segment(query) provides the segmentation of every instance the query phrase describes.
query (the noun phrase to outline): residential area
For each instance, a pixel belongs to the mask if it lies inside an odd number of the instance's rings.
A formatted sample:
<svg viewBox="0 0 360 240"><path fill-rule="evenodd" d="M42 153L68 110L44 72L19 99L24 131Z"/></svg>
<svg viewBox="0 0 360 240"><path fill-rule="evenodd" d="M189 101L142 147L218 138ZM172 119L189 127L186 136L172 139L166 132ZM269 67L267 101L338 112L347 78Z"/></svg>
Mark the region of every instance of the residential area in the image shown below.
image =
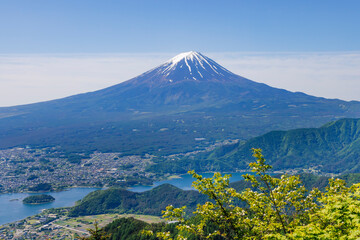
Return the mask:
<svg viewBox="0 0 360 240"><path fill-rule="evenodd" d="M65 154L58 151L54 148L33 149L27 148L11 148L13 149L0 150L0 190L2 193L11 192L18 192L60 190L68 187L81 186L98 186L111 185L126 186L126 182L133 184L139 183L142 179L151 184L151 179L155 175L151 173L145 173L145 168L152 163L152 156L148 155L144 157L136 156L121 156L121 153L102 153L96 152L87 156L84 154Z"/></svg>

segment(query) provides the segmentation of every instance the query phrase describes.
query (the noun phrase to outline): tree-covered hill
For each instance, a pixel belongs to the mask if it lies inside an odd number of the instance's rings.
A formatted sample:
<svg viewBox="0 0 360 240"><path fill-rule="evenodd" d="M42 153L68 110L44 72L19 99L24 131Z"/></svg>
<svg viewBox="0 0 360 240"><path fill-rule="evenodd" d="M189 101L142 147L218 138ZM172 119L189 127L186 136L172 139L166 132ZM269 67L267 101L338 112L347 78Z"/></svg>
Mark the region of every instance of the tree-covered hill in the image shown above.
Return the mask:
<svg viewBox="0 0 360 240"><path fill-rule="evenodd" d="M228 177L217 174L211 179L192 173L196 178L195 187L201 194L209 197L208 202L204 204L200 202L197 209L192 216L183 217L183 208L174 209L172 205L167 207L162 216L167 220L179 220L168 224L164 222L152 224L147 223L131 218L120 218L100 229L95 225L95 230L90 230L91 235L88 239L111 239L115 240L136 239L150 240L171 239L186 239L190 240L205 239L246 239L242 236L257 236L256 239L267 239L264 235L272 236L271 239L286 239L282 236L297 236L288 239L336 239L340 236L357 236L345 239L358 239L360 232L354 230L358 229L359 221L358 207L360 203L358 199L359 185L352 185L360 181L360 174L348 174L340 176L343 180L333 179L329 181L328 177L309 174L301 174L300 179L295 176L281 175L273 177L259 170L256 178L252 175L244 176L248 181L239 181L229 185ZM163 189L169 189L168 195L173 195L171 188L176 194L179 190L167 184L160 188L149 191L145 195L152 196ZM269 165L266 165L260 160L252 164L252 168L258 167L265 171ZM101 191L106 195L111 195L110 191ZM275 238L272 234L278 234Z"/></svg>
<svg viewBox="0 0 360 240"><path fill-rule="evenodd" d="M189 211L195 209L197 203L205 202L206 198L195 191L185 191L169 184L164 184L149 191L137 193L122 189L113 188L105 190L100 190L90 193L79 202L79 204L72 208L69 214L71 216L92 215L112 212L129 213L138 213L150 215L161 215L161 211L168 205L181 206L185 204L188 206Z"/></svg>
<svg viewBox="0 0 360 240"><path fill-rule="evenodd" d="M220 147L210 152L198 154L175 161L169 161L159 162L157 166L153 166L152 169L165 169L170 172L185 172L191 169L198 171L203 171L203 169L217 171L232 171L235 169L246 169L251 158L251 148L261 148L264 154L275 169L316 168L324 172L338 173L355 172L360 172L360 119L342 119L340 120L328 123L319 128L305 128L286 131L272 131L266 134L253 138L247 141Z"/></svg>
<svg viewBox="0 0 360 240"><path fill-rule="evenodd" d="M46 194L43 194L39 195L32 195L27 197L23 199L23 203L26 204L40 204L47 203L55 201L55 198L50 195Z"/></svg>
<svg viewBox="0 0 360 240"><path fill-rule="evenodd" d="M138 193L133 192L123 189L119 189L115 188L95 191L89 194L85 197L74 207L70 211L70 216L92 215L115 212L126 213L134 213L160 216L167 206L170 205L177 207L186 205L189 213L193 212L198 204L204 203L207 199L207 197L193 190L182 190L170 184L164 184L146 192ZM322 190L327 186L329 177L313 175L314 174L301 174L300 178L306 188L309 189L316 187ZM360 174L356 174L352 173L339 176L339 178L344 179L349 184L357 183L360 182ZM247 188L251 188L251 183L243 180L229 184L237 191L240 192Z"/></svg>

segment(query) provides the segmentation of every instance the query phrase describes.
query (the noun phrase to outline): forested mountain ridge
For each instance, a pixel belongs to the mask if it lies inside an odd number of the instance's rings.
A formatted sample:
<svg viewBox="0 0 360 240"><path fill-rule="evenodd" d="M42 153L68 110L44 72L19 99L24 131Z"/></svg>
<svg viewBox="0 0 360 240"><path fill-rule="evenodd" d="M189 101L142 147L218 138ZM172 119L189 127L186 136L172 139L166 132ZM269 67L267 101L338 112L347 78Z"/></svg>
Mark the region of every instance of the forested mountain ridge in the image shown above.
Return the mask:
<svg viewBox="0 0 360 240"><path fill-rule="evenodd" d="M200 161L206 161L223 162L237 168L245 168L251 158L251 148L261 148L264 154L275 169L312 168L316 168L324 172L340 173L343 172L360 172L360 119L342 119L340 120L328 123L319 128L309 128L297 129L286 131L272 131L266 134L251 139L243 143L238 143L228 146L220 147L211 152L197 155L196 159Z"/></svg>

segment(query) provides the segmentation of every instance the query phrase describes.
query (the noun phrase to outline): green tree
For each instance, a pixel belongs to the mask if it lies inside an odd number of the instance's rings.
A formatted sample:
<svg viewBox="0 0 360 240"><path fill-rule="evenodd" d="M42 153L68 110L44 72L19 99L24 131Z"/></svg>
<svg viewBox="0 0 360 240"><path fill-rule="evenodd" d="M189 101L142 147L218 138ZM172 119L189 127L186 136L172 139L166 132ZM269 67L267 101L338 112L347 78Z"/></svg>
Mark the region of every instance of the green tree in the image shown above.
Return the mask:
<svg viewBox="0 0 360 240"><path fill-rule="evenodd" d="M326 192L319 198L319 202L322 206L319 210L311 214L309 224L302 226L297 226L292 234L288 235L294 239L360 239L360 184L355 184L348 189L345 185L345 181L338 179L334 180L332 178Z"/></svg>
<svg viewBox="0 0 360 240"><path fill-rule="evenodd" d="M321 193L317 188L307 191L301 182L298 176L283 175L279 178L273 177L267 173L272 167L266 164L260 149L253 149L253 155L257 161L249 165L256 175L244 175L245 180L252 182L252 187L240 193L229 187L229 181L230 175L222 175L216 172L212 178L204 178L192 171L191 173L196 180L193 184L194 188L209 197L209 201L202 205L199 205L194 213L199 220L196 224L185 216L185 207L179 208L168 206L164 212L164 217L168 220L175 220L179 222L177 226L179 232L175 238L171 237L170 232L157 233L158 237L163 239L188 239L189 234L199 239L323 239L356 239L360 233L360 198L359 184L347 189L343 180L330 180L330 184L325 193ZM245 202L248 207L240 207L240 202ZM208 225L214 226L209 230Z"/></svg>
<svg viewBox="0 0 360 240"><path fill-rule="evenodd" d="M86 229L89 231L90 235L91 236L82 238L82 240L105 240L110 239L110 238L109 234L106 234L104 230L104 229L99 228L98 223L96 220L94 223L94 229L90 229L92 228Z"/></svg>

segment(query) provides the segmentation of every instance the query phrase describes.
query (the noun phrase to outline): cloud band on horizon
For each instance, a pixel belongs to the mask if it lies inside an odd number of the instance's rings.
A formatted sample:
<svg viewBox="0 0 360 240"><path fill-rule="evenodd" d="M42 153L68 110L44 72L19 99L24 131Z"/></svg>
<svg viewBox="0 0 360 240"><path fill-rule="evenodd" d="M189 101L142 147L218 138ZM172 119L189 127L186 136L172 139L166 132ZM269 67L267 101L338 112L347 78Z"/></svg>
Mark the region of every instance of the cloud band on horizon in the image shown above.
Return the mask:
<svg viewBox="0 0 360 240"><path fill-rule="evenodd" d="M154 53L150 54L101 54L21 55L0 55L0 106L10 106L45 101L96 90L111 86L130 79L163 63L178 53ZM203 53L234 73L255 81L264 83L274 87L282 88L292 91L298 91L316 96L330 98L339 98L345 100L360 100L360 96L357 91L360 87L360 52L355 52L325 52L321 53Z"/></svg>

